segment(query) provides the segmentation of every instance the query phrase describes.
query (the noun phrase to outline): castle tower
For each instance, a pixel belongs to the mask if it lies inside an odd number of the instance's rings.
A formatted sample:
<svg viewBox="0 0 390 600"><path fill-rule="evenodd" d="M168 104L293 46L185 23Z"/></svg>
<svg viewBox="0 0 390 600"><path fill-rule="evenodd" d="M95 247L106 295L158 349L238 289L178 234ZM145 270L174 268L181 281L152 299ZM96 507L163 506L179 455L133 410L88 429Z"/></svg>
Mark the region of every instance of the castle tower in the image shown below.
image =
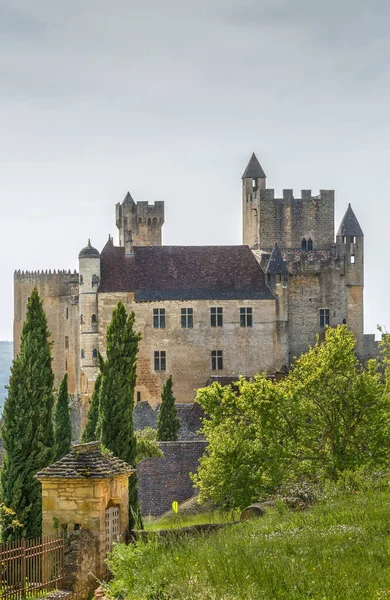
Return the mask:
<svg viewBox="0 0 390 600"><path fill-rule="evenodd" d="M336 236L336 246L338 255L344 263L346 292L347 293L346 322L354 333L359 346L362 342L364 327L363 302L364 280L364 234L350 204L342 220Z"/></svg>
<svg viewBox="0 0 390 600"><path fill-rule="evenodd" d="M259 243L259 222L260 214L259 197L258 190L266 188L266 176L254 152L253 153L245 170L242 177L242 194L243 208L242 212L243 218L243 244L248 245L252 247Z"/></svg>
<svg viewBox="0 0 390 600"><path fill-rule="evenodd" d="M101 272L101 267L100 254L97 249L93 248L89 240L87 245L79 254L79 304L80 326L80 377L81 407L81 430L85 425L88 408L87 398L91 395L98 370L98 357L99 345L98 322L98 290L100 282Z"/></svg>
<svg viewBox="0 0 390 600"><path fill-rule="evenodd" d="M288 298L287 294L288 274L287 263L284 261L280 250L278 244L275 244L270 256L265 272L268 286L269 286L277 297L278 301L278 321L288 322Z"/></svg>
<svg viewBox="0 0 390 600"><path fill-rule="evenodd" d="M160 201L156 201L153 205L149 205L148 202L135 202L128 191L124 201L116 205L116 224L119 230L119 245L125 248L125 254L133 254L133 246L162 246L162 226L164 222L164 202Z"/></svg>

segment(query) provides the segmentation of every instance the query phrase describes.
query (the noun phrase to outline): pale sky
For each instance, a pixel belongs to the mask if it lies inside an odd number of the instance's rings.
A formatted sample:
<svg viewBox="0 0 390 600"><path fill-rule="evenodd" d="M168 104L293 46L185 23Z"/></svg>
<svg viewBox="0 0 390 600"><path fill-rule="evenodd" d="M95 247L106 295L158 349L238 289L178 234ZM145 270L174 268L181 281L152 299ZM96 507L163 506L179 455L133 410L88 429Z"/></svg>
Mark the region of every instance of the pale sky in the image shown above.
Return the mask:
<svg viewBox="0 0 390 600"><path fill-rule="evenodd" d="M0 340L12 339L14 269L77 269L77 255L89 238L100 250L111 232L116 238L115 205L129 190L135 200L165 200L166 219L163 236L164 244L241 244L241 175L254 150L268 177L268 185L280 193L282 188L307 189L336 189L337 226L350 201L366 237L366 333L374 333L378 322L390 328L388 265L389 213L389 146L390 39L388 29L390 6L388 0L228 0L144 0L138 3L133 0L0 0L0 182L2 250L0 257L2 288L0 303Z"/></svg>

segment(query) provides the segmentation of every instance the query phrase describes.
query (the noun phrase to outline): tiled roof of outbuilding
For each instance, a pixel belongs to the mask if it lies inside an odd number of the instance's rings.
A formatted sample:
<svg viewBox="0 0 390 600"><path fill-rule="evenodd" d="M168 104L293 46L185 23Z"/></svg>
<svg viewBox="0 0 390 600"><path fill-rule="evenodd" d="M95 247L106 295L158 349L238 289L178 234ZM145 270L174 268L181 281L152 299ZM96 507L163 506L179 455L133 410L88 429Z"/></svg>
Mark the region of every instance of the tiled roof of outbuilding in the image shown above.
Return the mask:
<svg viewBox="0 0 390 600"><path fill-rule="evenodd" d="M263 271L248 246L156 246L134 247L134 255L125 255L124 248L114 246L110 239L101 253L101 283L98 292L134 292L136 301L190 300L205 299L211 300L246 299L274 299L273 294L266 284Z"/></svg>
<svg viewBox="0 0 390 600"><path fill-rule="evenodd" d="M71 452L53 464L48 466L37 474L38 479L56 478L61 479L105 479L120 475L129 474L135 470L125 462L115 457L107 451L102 449L100 442L95 441L89 443L76 445L72 446Z"/></svg>

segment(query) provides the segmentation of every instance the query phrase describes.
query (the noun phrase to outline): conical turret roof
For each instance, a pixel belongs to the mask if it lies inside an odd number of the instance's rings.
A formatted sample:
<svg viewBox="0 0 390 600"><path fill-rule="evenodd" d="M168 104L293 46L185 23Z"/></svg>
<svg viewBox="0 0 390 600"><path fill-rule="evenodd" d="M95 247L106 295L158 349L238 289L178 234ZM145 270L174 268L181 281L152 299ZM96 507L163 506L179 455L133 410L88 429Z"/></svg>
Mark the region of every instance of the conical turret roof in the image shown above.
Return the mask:
<svg viewBox="0 0 390 600"><path fill-rule="evenodd" d="M275 245L270 256L266 270L266 274L278 274L287 275L288 272L286 263L283 259L282 254L276 242Z"/></svg>
<svg viewBox="0 0 390 600"><path fill-rule="evenodd" d="M135 203L129 191L128 191L122 203L123 204L135 204Z"/></svg>
<svg viewBox="0 0 390 600"><path fill-rule="evenodd" d="M255 179L262 178L266 178L266 175L259 162L254 152L253 153L246 168L242 177L242 179L249 178Z"/></svg>
<svg viewBox="0 0 390 600"><path fill-rule="evenodd" d="M352 209L351 204L349 204L346 212L342 220L337 233L338 236L353 236L360 237L364 235L359 223Z"/></svg>

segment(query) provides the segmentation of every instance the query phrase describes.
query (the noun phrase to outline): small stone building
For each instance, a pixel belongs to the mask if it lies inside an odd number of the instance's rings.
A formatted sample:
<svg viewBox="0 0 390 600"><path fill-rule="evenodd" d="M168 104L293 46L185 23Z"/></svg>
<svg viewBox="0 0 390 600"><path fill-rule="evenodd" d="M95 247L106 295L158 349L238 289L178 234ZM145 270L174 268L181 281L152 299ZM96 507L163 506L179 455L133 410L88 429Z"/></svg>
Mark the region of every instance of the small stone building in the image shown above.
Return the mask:
<svg viewBox="0 0 390 600"><path fill-rule="evenodd" d="M70 533L72 530L87 529L95 534L98 542L97 571L98 576L104 572L104 559L107 552L111 550L113 542L122 540L128 527L128 480L134 469L102 448L100 442L73 445L71 452L55 463L47 467L37 474L37 479L42 483L42 523L43 535L53 534L58 528Z"/></svg>

